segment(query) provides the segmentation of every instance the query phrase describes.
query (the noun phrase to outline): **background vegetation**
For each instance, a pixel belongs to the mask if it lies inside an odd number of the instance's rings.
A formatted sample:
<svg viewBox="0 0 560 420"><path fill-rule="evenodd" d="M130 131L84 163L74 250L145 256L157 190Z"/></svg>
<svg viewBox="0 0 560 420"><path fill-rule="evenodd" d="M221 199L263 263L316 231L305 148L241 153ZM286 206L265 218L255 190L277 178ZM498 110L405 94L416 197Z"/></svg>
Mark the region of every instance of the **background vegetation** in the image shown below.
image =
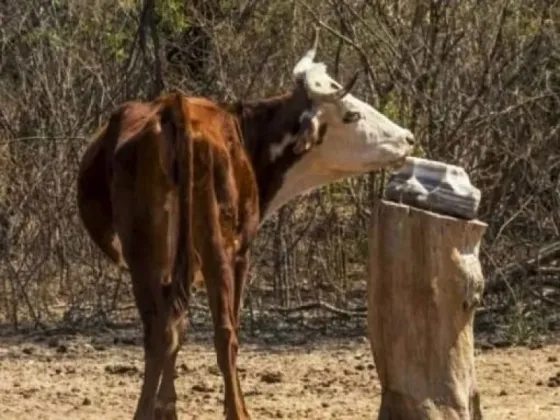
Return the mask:
<svg viewBox="0 0 560 420"><path fill-rule="evenodd" d="M313 23L322 26L319 55L339 81L347 80L357 67L365 71L355 91L389 116L414 131L428 157L464 166L483 194L479 218L489 223L481 253L487 280L486 298L477 318L477 333L488 334L494 343L529 343L560 330L560 32L560 2L547 0L458 0L309 0L305 1L253 0L36 0L27 3L10 0L0 3L0 322L11 328L111 324L135 316L127 276L110 267L86 235L78 219L75 200L76 167L90 135L115 106L128 98L149 98L170 87L218 99L261 97L291 88L291 66L310 45ZM282 208L263 228L256 243L245 309L248 331L267 328L312 328L329 333L334 327L364 332L367 232L370 210L384 183L383 174L369 174L327 186ZM195 298L194 320L206 315L204 295Z"/></svg>

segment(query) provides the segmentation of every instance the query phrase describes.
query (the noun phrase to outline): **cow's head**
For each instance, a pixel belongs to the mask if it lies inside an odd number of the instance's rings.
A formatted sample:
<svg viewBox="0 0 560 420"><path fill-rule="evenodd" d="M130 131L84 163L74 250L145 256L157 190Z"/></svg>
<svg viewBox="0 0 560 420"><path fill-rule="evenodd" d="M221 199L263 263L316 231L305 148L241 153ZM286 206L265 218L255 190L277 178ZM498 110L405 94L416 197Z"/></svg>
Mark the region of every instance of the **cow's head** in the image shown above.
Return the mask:
<svg viewBox="0 0 560 420"><path fill-rule="evenodd" d="M293 77L298 89L303 89L312 105L300 116L301 127L295 138L294 152L310 154L305 160L312 160L315 166L320 166L324 172L330 170L339 174L339 178L378 169L401 162L411 153L414 138L411 132L395 123L368 104L349 93L357 79L358 73L343 87L328 75L325 63L314 62L318 41L318 30L316 30L312 48L300 59L293 69Z"/></svg>

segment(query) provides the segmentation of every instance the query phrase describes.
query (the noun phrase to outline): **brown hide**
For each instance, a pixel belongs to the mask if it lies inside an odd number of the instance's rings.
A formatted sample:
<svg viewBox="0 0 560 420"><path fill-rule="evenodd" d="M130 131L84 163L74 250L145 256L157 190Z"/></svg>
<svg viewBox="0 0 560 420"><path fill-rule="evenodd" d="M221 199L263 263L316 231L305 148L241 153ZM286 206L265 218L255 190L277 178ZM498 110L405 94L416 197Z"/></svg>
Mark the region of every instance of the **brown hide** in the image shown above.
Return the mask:
<svg viewBox="0 0 560 420"><path fill-rule="evenodd" d="M317 133L309 132L309 124L302 125L297 118L311 104L301 88L292 93L262 100L231 105L217 104L204 98L187 98L191 130L202 130L205 139L214 145L219 138L223 146L227 145L234 170L233 175L239 190L239 246L248 247L249 232L243 232L245 221L255 223L260 217L259 206L263 211L268 202L282 184L284 172L300 158L297 148L305 141L305 136L311 137ZM120 241L113 228L112 208L109 191L111 172L111 159L117 142L126 143L135 131L139 131L154 112L152 108L171 99L170 94L157 99L154 103L127 102L113 112L109 123L97 133L85 153L80 165L78 180L78 203L81 217L91 238L111 260L126 267L122 254ZM293 151L289 150L274 164L270 161L269 148L271 144L279 143L286 134L297 135L298 139ZM320 143L327 127L321 126L317 139L306 140L312 143ZM170 179L177 176L175 167L167 174ZM243 143L240 138L240 129L242 133Z"/></svg>
<svg viewBox="0 0 560 420"><path fill-rule="evenodd" d="M180 185L178 177L179 164L174 154L180 145L166 139L174 136L168 132L175 129L165 122L167 109L177 108L177 98L173 93L157 99L154 103L126 102L113 112L108 123L100 129L87 149L80 163L78 178L78 208L85 227L92 239L112 261L126 266L121 247L121 241L115 231L115 224L121 224L140 216L141 211L163 201L174 201L165 195L170 192L179 193L173 187ZM199 176L196 182L197 188L204 189L210 188L206 179L211 164L204 161L206 154L218 155L219 162L214 163L216 176L216 193L224 216L224 227L233 241L239 232L238 246L248 247L249 232L236 231L237 227L245 226L246 222L258 220L258 207L256 183L252 168L239 137L239 130L234 116L225 112L214 103L203 98L185 98L179 95L179 103L186 102L182 112L188 115L188 130L197 150L194 166ZM129 188L135 184L135 198L131 198ZM210 150L206 152L200 143L208 143ZM122 179L115 181L115 170ZM123 215L120 221L114 220L119 214ZM113 203L111 197L111 184L114 196ZM120 211L116 203L122 203ZM201 203L200 212L205 210ZM222 188L229 182L229 188ZM159 169L155 162L160 162Z"/></svg>
<svg viewBox="0 0 560 420"><path fill-rule="evenodd" d="M115 262L129 268L136 303L144 328L145 365L142 387L134 419L152 419L154 413L174 417L176 396L173 376L177 353L183 338L189 294L194 278L204 279L214 323L214 339L218 363L223 375L227 419L249 419L236 369L239 314L247 269L249 246L256 233L263 208L282 184L285 171L299 159L303 150L299 142L316 143L300 136L317 135L317 130L301 124L299 117L311 103L300 88L291 93L262 101L246 102L226 107L204 98L188 97L178 92L168 93L151 102L128 101L113 112L107 125L98 132L84 154L78 173L78 205L83 224L94 242ZM282 141L288 134L299 140L275 159L270 156L271 145Z"/></svg>
<svg viewBox="0 0 560 420"><path fill-rule="evenodd" d="M107 171L107 152L104 139L108 139L106 135L108 125L104 125L98 132L86 150L79 166L77 181L77 199L79 214L88 233L94 242L112 261L121 266L127 266L122 257L120 241L116 234L113 224L112 207L110 196L110 183Z"/></svg>

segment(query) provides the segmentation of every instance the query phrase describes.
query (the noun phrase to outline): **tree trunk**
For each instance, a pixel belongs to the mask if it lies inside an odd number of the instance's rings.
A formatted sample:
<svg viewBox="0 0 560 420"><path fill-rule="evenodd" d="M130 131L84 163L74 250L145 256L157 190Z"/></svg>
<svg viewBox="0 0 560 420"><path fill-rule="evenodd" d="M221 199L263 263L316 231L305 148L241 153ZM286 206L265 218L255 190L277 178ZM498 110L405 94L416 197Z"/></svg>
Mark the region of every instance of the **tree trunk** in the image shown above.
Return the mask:
<svg viewBox="0 0 560 420"><path fill-rule="evenodd" d="M484 287L484 279L478 257L480 242L487 226L484 222L462 220L410 207L406 205L380 200L376 204L369 236L368 331L373 354L382 388L382 400L378 420L395 420L438 419L445 420L482 419L475 375L473 323L475 307L479 304Z"/></svg>

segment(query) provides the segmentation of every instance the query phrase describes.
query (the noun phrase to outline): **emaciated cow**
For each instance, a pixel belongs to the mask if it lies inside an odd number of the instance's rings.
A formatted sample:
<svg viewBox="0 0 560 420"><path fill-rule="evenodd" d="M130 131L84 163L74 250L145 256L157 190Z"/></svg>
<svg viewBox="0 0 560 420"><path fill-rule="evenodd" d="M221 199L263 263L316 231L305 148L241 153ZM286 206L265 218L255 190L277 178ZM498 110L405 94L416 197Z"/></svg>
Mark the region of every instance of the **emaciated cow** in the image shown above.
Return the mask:
<svg viewBox="0 0 560 420"><path fill-rule="evenodd" d="M262 221L276 209L297 195L346 177L398 164L411 152L414 135L349 93L356 80L356 75L343 87L329 76L323 63L314 62L318 38L316 32L313 46L293 68L294 87L288 93L266 99L225 104L198 97L190 97L177 92L168 93L151 102L130 101L117 108L89 145L80 164L78 179L78 202L81 219L93 241L116 263L126 267L130 272L135 300L144 328L145 367L143 382L134 419L177 418L175 403L174 368L186 324L186 311L193 279L197 276L204 279L213 320L215 348L225 387L225 412L227 419L249 419L236 367L240 307L247 268L249 247Z"/></svg>

